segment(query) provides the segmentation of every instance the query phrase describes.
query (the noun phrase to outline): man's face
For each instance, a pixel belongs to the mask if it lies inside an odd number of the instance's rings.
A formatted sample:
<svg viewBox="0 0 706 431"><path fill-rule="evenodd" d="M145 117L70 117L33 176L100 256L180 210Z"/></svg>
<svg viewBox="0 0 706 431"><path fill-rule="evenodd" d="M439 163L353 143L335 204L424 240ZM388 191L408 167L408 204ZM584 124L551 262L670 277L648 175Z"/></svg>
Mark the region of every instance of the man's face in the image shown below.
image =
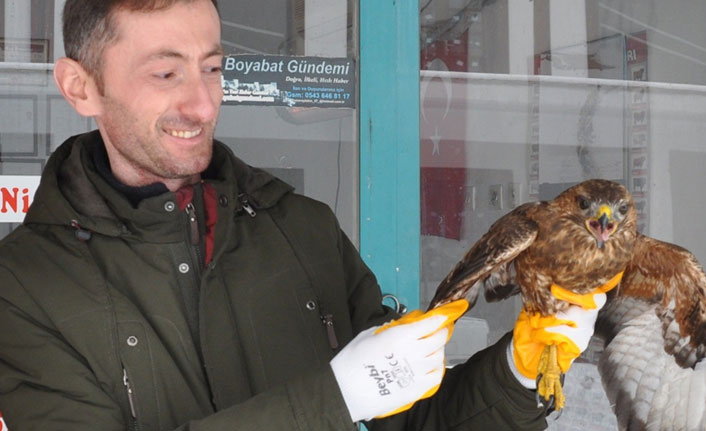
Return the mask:
<svg viewBox="0 0 706 431"><path fill-rule="evenodd" d="M168 9L146 13L120 10L116 12L115 21L119 37L103 51L102 78L105 90L100 98L100 108L96 120L106 145L112 169L117 178L126 184L135 186L163 182L172 190L197 180L200 174L209 164L212 153L213 136L222 97L220 27L217 11L210 1L203 0L191 3L178 3Z"/></svg>

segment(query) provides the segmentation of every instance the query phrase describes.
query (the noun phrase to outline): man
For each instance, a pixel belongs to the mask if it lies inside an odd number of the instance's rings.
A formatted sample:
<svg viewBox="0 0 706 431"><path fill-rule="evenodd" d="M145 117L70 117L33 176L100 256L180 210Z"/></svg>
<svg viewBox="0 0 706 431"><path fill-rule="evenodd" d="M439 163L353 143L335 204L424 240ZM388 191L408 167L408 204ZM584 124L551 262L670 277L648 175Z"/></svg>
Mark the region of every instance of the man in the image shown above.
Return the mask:
<svg viewBox="0 0 706 431"><path fill-rule="evenodd" d="M295 194L289 186L262 171L247 166L213 138L221 97L219 17L215 0L96 1L67 0L64 13L66 56L55 63L55 78L60 91L79 114L95 118L99 130L70 138L51 156L24 224L2 241L0 253L0 408L10 430L281 430L351 430L355 421L385 416L436 390L443 373L443 345L447 339L446 318L433 316L378 332L374 327L397 317L383 305L376 281L324 205ZM537 407L534 392L519 383L507 354L509 336L447 373L436 395L397 415L369 423L374 430L462 429L542 429L546 410ZM379 376L379 361L405 363L404 387L399 376Z"/></svg>

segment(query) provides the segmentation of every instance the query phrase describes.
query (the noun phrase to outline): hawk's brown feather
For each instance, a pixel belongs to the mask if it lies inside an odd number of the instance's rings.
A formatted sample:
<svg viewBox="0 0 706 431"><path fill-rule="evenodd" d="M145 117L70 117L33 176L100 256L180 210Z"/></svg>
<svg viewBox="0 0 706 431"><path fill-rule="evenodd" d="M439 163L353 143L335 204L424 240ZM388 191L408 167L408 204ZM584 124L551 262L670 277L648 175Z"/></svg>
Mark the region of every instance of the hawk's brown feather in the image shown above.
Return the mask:
<svg viewBox="0 0 706 431"><path fill-rule="evenodd" d="M509 281L519 286L525 307L531 311L538 311L548 315L565 308L566 304L555 299L550 293L550 284L557 284L566 289L582 294L604 284L625 268L632 254L632 247L636 234L636 215L632 199L624 187L616 183L603 180L591 180L568 189L552 201L527 204L520 206L494 223L489 230L468 252L439 286L429 308L466 296L473 305L481 285L477 282L495 281L498 270L508 272L508 265L514 265L515 280ZM596 206L603 204L617 207L625 204L626 212L616 217L621 218L610 238L599 246L593 234L587 230L585 223L593 208L581 208L582 199ZM486 283L485 289L494 290L496 285Z"/></svg>
<svg viewBox="0 0 706 431"><path fill-rule="evenodd" d="M538 204L525 204L501 218L492 225L488 233L475 243L462 259L447 276L437 289L435 296L432 301L430 308L465 297L469 300L471 307L474 305L483 281L495 274L496 278L505 282L502 286L510 284L514 285L515 281L508 275L507 265L514 261L515 257L533 243L537 234L537 225L526 214ZM493 284L485 287L492 291L497 285Z"/></svg>

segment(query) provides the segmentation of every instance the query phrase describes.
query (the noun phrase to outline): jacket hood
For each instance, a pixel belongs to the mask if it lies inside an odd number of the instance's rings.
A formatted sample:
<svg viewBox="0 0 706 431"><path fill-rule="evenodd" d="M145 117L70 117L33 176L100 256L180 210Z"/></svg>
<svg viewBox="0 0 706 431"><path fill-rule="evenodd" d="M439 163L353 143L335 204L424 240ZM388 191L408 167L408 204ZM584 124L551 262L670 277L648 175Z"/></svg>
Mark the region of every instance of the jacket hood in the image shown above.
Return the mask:
<svg viewBox="0 0 706 431"><path fill-rule="evenodd" d="M109 185L97 171L91 157L91 145L104 145L100 133L95 131L71 137L60 146L50 157L42 174L40 184L24 221L25 224L79 226L83 229L111 236L118 236L128 231L137 232L157 229L164 221L164 203L176 200L175 193L169 192L142 200L135 209L126 197ZM236 157L226 145L215 140L212 161L202 176L204 181L213 183L221 195L233 202L237 202L236 210L242 207L243 196L255 209L265 209L273 206L284 196L293 191L292 187L263 170L251 167Z"/></svg>

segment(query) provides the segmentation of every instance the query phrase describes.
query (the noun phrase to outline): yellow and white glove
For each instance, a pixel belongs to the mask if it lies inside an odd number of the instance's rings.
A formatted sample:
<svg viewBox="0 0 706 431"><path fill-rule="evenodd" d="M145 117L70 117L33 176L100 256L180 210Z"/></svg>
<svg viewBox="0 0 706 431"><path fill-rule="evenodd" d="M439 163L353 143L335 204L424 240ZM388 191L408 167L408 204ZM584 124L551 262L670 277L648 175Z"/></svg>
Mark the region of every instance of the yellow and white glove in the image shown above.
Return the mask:
<svg viewBox="0 0 706 431"><path fill-rule="evenodd" d="M538 313L529 313L523 309L518 316L513 333L513 338L507 349L508 363L513 374L522 385L530 389L535 389L541 353L547 345L557 344L557 360L562 373L566 373L575 359L587 348L594 331L594 326L598 313L606 301L606 292L617 286L622 276L622 271L603 286L597 288L585 295L579 295L568 291L556 285L551 285L552 293L555 297L571 304L568 309L553 316L542 316Z"/></svg>
<svg viewBox="0 0 706 431"><path fill-rule="evenodd" d="M451 335L453 324L468 309L468 301L459 300L423 313L417 310L384 325L371 328L360 333L331 360L330 364L353 422L392 415L410 408L416 401L433 395L439 387L445 371L444 356L444 347Z"/></svg>
<svg viewBox="0 0 706 431"><path fill-rule="evenodd" d="M513 341L509 343L507 351L510 368L513 374L522 385L530 389L536 389L537 371L539 367L540 356L545 346L556 343L558 361L563 373L566 373L573 362L587 348L594 331L594 325L600 308L606 303L606 293L598 293L593 296L598 308L585 309L577 305L572 305L564 312L559 312L554 316L542 317L537 314L530 315L524 310L519 314L513 334Z"/></svg>

